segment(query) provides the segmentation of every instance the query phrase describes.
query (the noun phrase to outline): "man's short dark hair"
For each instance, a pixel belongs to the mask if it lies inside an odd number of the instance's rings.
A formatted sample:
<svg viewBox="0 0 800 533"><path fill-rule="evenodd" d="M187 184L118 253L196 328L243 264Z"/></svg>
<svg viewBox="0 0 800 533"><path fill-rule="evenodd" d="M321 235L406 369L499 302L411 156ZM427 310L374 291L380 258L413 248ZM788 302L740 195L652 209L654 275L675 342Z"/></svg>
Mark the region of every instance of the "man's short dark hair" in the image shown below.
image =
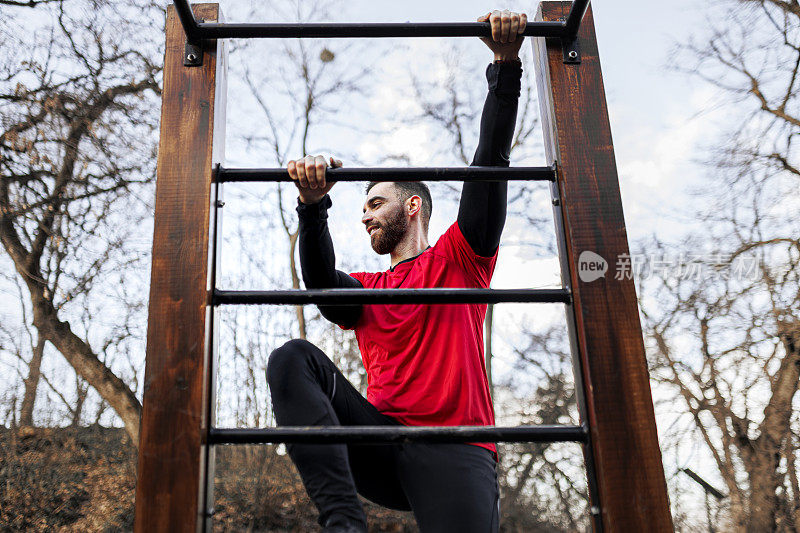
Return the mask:
<svg viewBox="0 0 800 533"><path fill-rule="evenodd" d="M421 182L416 181L412 182L391 182L394 186L398 199L403 203L412 196L419 196L422 201L421 213L422 217L423 229L427 232L432 211L432 198L428 186ZM370 181L366 188L367 195L371 189L380 182L376 181Z"/></svg>

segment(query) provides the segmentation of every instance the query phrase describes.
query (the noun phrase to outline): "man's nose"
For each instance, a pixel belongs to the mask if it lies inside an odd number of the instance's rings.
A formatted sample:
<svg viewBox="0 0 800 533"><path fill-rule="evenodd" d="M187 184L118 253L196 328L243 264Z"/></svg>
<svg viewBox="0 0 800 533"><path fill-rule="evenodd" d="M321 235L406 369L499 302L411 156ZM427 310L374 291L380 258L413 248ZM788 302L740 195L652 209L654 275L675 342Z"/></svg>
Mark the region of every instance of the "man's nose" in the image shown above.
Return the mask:
<svg viewBox="0 0 800 533"><path fill-rule="evenodd" d="M364 214L362 217L362 222L365 226L366 225L371 221L373 220L373 217L368 213L364 213Z"/></svg>

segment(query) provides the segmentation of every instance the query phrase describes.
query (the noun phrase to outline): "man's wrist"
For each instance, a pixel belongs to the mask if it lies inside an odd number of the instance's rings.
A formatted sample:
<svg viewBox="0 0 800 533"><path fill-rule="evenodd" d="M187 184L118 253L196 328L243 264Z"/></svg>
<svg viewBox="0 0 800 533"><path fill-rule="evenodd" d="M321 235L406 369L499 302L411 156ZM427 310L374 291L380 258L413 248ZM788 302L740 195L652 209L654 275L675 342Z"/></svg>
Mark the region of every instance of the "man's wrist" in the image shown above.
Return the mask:
<svg viewBox="0 0 800 533"><path fill-rule="evenodd" d="M321 196L322 197L310 198L303 198L302 196L298 195L298 202L299 204L308 205L316 205L320 203L325 197L325 195Z"/></svg>
<svg viewBox="0 0 800 533"><path fill-rule="evenodd" d="M331 207L332 203L329 195L325 194L319 201L312 203L306 203L298 196L297 212L300 214L301 218L327 218L327 209Z"/></svg>

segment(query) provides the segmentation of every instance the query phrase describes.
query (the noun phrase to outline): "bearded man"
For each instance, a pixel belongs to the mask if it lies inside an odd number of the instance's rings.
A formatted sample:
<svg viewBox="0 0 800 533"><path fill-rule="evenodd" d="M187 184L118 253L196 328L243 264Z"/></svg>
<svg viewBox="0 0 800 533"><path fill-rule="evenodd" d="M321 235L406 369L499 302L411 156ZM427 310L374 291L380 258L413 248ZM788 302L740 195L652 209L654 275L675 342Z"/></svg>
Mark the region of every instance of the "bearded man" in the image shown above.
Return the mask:
<svg viewBox="0 0 800 533"><path fill-rule="evenodd" d="M319 348L304 340L291 340L270 354L267 373L277 425L308 426L364 425L454 426L461 425L494 425L494 414L483 354L483 326L486 304L458 305L403 305L319 306L323 316L345 329L354 329L368 377L367 399L362 396ZM464 182L457 219L431 247L427 235L432 206L430 191L422 182L373 182L368 185L362 220L375 252L389 255L392 263L386 272L349 274L336 270L333 246L326 222L332 184L325 179L328 162L320 155L288 162L288 171L298 187L299 247L303 278L307 288L423 288L440 287L489 288L506 214L507 182ZM452 444L291 444L286 446L309 495L319 511L319 522L325 532L367 532L366 518L357 494L388 508L412 511L422 532L497 532L499 525L499 495L496 469L497 455L495 443L462 443ZM521 65L518 55L527 19L526 15L496 10L477 19L491 24L492 38L482 39L494 53L494 62L487 67L488 93L482 113L479 144L471 165L508 166L520 91ZM330 167L341 167L341 162L330 157Z"/></svg>

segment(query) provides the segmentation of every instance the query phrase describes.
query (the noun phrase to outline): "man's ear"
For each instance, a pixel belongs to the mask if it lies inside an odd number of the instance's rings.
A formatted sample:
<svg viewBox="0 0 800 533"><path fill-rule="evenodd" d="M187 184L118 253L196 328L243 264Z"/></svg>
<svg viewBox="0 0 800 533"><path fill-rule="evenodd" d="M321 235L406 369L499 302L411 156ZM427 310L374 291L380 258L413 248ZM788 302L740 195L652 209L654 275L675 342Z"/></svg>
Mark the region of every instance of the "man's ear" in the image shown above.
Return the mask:
<svg viewBox="0 0 800 533"><path fill-rule="evenodd" d="M410 197L407 201L407 213L411 216L421 211L422 203L422 199L417 195L415 195Z"/></svg>

